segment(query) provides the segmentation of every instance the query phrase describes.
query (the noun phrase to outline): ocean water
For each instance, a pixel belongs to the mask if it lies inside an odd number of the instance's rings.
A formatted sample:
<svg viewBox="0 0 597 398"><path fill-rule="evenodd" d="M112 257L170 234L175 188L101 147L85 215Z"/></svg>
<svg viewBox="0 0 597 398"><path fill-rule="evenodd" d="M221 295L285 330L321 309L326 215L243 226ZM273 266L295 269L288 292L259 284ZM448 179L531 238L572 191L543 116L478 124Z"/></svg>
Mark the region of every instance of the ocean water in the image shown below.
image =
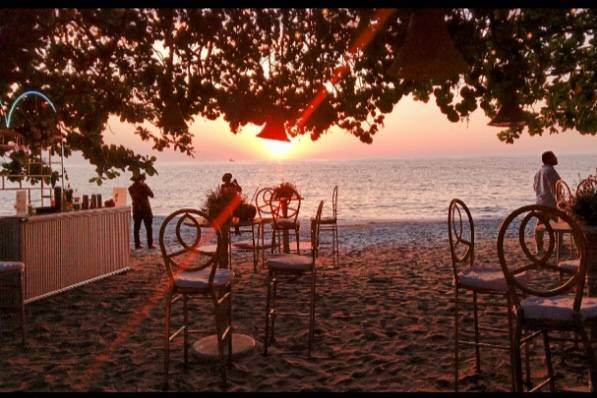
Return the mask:
<svg viewBox="0 0 597 398"><path fill-rule="evenodd" d="M394 159L331 161L263 161L157 163L159 175L148 178L147 182L156 194L151 202L155 215L166 215L181 207L201 207L208 192L218 186L224 173L231 172L241 185L249 200L257 188L286 181L294 183L304 198L301 208L301 218L313 217L319 200L326 200L324 215L331 213L331 196L334 185L339 185L338 217L341 224L356 224L395 221L445 221L450 199L457 197L467 203L476 220L502 218L517 207L534 202L533 177L540 165L540 160L534 157L444 158L438 159ZM72 163L67 169L72 187L82 194L101 193L104 200L111 197L113 187L130 185L129 176L123 176L99 186L88 181L93 175L93 166ZM560 156L560 163L556 168L564 180L573 188L585 176L596 173L597 155ZM14 192L0 191L0 215L13 214Z"/></svg>

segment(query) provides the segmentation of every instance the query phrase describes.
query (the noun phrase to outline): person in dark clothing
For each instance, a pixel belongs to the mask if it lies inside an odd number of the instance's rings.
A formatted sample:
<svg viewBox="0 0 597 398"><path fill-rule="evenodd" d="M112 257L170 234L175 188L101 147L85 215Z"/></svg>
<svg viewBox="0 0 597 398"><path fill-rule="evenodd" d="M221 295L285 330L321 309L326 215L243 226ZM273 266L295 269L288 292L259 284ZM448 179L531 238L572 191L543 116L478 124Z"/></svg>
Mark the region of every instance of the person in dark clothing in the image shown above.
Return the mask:
<svg viewBox="0 0 597 398"><path fill-rule="evenodd" d="M250 204L246 203L245 204L243 200L235 210L234 209L233 215L239 218L240 221L245 221L250 220L254 218L257 212L255 207ZM242 187L238 183L236 179L232 179L232 173L225 173L222 178L222 182L221 189L227 189L232 190L240 195L242 192ZM235 225L235 232L237 235L241 233L238 225Z"/></svg>
<svg viewBox="0 0 597 398"><path fill-rule="evenodd" d="M238 193L242 193L242 188L238 183L236 179L232 180L232 174L230 173L225 173L222 178L223 183L222 186L223 189L229 189L233 190Z"/></svg>
<svg viewBox="0 0 597 398"><path fill-rule="evenodd" d="M154 197L153 192L145 182L145 174L138 175L135 175L130 179L135 182L128 188L132 200L133 206L134 235L135 247L137 249L141 248L139 233L140 234L141 221L145 226L147 238L147 248L152 249L156 247L153 245L152 226L153 217L149 199Z"/></svg>

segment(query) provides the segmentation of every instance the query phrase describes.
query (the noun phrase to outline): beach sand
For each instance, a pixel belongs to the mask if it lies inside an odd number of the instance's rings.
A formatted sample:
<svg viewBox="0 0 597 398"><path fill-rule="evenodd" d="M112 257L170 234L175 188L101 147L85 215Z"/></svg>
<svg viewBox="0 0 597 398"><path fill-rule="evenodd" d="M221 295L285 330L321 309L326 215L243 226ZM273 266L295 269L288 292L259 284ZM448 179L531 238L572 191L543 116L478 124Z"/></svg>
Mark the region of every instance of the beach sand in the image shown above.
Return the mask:
<svg viewBox="0 0 597 398"><path fill-rule="evenodd" d="M236 331L252 335L257 341L257 350L234 361L228 371L229 391L453 391L453 300L452 273L445 226L441 224L445 234L431 238L416 235L409 240L393 238L385 232L377 242L368 225L339 231L343 238L339 265L334 267L327 249L322 252L322 266L318 272L315 340L312 359L307 357L308 297L309 286L306 280L284 281L280 283L276 341L267 358L262 355L266 285L266 272L253 273L250 256L234 256L233 319ZM149 391L161 389L163 371L162 346L164 314L163 292L166 280L159 251L140 250L133 253L129 272L78 288L27 306L28 345L25 350L19 345L12 330L3 330L0 347L0 391ZM508 352L482 349L482 374L475 374L473 349L465 348L459 388L463 391L508 391L510 387ZM223 390L216 364L191 356L188 370L183 369L182 337L172 344L170 391ZM566 346L566 361L562 365L558 347L554 346L558 387L586 385L585 363L572 346ZM210 300L195 299L191 307L192 328L200 330L197 337L213 334L214 328ZM495 240L486 240L477 243L477 258L480 264L497 264ZM532 349L534 381L545 375L542 342L538 339ZM506 317L495 308L482 311L482 323L506 327ZM182 303L174 303L173 326L182 322ZM464 316L465 328L472 329L472 316ZM361 241L354 236L370 237Z"/></svg>

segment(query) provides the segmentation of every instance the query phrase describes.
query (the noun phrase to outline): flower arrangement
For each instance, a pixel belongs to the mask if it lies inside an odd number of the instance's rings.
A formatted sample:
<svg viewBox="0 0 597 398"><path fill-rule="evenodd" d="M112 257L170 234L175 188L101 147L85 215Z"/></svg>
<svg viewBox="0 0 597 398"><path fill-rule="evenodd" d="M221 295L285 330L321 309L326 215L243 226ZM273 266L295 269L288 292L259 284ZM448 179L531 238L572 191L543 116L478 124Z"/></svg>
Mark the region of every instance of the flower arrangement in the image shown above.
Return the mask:
<svg viewBox="0 0 597 398"><path fill-rule="evenodd" d="M273 193L274 198L290 198L292 195L296 190L296 188L292 183L288 182L283 182L278 185L278 186L274 188Z"/></svg>
<svg viewBox="0 0 597 398"><path fill-rule="evenodd" d="M589 176L588 181L589 183L583 184L583 189L580 189L572 201L570 208L572 214L586 225L591 226L597 226L597 176Z"/></svg>
<svg viewBox="0 0 597 398"><path fill-rule="evenodd" d="M217 189L210 191L207 195L202 209L212 220L219 216L226 208L230 203L232 203L239 194L234 190L218 187ZM229 221L232 217L232 212L228 219Z"/></svg>

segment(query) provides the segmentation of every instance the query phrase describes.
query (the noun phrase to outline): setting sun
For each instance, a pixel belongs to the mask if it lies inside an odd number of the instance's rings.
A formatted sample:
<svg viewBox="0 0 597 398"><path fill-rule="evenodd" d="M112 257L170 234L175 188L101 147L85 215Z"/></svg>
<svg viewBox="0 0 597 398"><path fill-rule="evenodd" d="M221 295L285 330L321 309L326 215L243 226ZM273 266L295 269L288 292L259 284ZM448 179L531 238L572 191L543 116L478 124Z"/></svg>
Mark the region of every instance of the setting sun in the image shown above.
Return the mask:
<svg viewBox="0 0 597 398"><path fill-rule="evenodd" d="M264 143L267 153L271 156L277 159L285 158L289 153L293 146L293 142L286 142L270 140L263 140L263 145Z"/></svg>

